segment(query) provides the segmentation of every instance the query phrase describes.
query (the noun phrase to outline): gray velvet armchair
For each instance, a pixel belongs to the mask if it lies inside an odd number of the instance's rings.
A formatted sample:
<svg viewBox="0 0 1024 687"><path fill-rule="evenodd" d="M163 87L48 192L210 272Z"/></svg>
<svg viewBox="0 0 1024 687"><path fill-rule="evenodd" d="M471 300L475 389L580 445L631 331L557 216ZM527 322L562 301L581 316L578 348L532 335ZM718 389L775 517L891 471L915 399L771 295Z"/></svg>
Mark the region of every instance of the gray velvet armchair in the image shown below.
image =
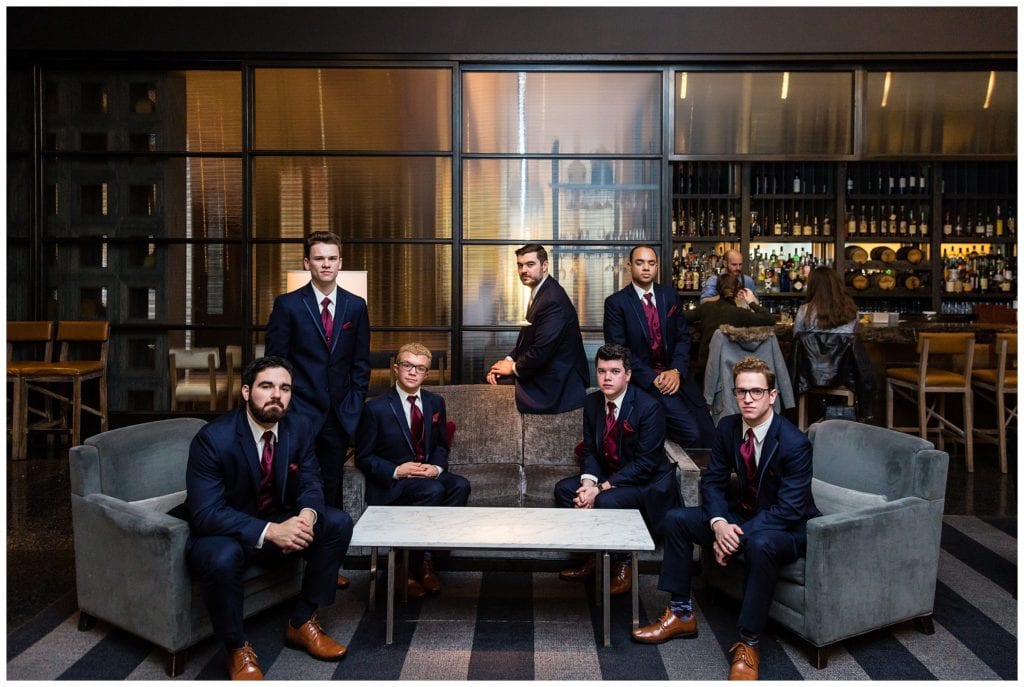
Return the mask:
<svg viewBox="0 0 1024 687"><path fill-rule="evenodd" d="M823 515L807 522L807 556L781 570L769 616L811 644L811 663L821 669L827 664L827 645L910 619L926 634L934 632L931 616L934 605L948 459L948 454L934 449L932 443L903 433L843 420L830 420L810 426L808 435L813 447L814 480L812 485L815 501ZM742 593L743 570L735 565L722 569L706 555L704 567L707 584L738 599Z"/></svg>
<svg viewBox="0 0 1024 687"><path fill-rule="evenodd" d="M189 527L186 521L167 513L185 499L185 472L190 441L204 424L202 420L188 418L156 421L101 433L70 449L71 500L80 631L91 630L97 617L155 644L168 652L167 673L173 677L184 669L185 649L212 635L212 627L198 588L192 584L184 553ZM294 556L292 561L273 567L253 566L245 577L245 613L246 617L299 593L302 559Z"/></svg>

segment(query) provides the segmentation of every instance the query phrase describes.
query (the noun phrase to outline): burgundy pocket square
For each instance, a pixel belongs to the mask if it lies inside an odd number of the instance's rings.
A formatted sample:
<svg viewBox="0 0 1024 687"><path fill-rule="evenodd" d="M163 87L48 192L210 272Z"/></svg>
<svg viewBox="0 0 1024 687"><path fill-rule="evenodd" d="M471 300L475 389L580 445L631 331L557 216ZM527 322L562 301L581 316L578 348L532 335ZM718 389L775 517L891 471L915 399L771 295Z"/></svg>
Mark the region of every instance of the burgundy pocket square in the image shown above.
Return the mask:
<svg viewBox="0 0 1024 687"><path fill-rule="evenodd" d="M343 323L342 329L345 330L351 329L354 327L354 323L350 321Z"/></svg>
<svg viewBox="0 0 1024 687"><path fill-rule="evenodd" d="M678 306L674 305L669 309L669 310L667 314L668 317L670 317L678 311Z"/></svg>
<svg viewBox="0 0 1024 687"><path fill-rule="evenodd" d="M432 418L432 423L436 424L439 423L440 419L440 414L438 411L437 413L433 413Z"/></svg>
<svg viewBox="0 0 1024 687"><path fill-rule="evenodd" d="M296 463L289 463L288 468L288 472L293 474L298 472L300 466Z"/></svg>
<svg viewBox="0 0 1024 687"><path fill-rule="evenodd" d="M627 434L631 434L635 433L635 430L627 419L623 424L623 432Z"/></svg>

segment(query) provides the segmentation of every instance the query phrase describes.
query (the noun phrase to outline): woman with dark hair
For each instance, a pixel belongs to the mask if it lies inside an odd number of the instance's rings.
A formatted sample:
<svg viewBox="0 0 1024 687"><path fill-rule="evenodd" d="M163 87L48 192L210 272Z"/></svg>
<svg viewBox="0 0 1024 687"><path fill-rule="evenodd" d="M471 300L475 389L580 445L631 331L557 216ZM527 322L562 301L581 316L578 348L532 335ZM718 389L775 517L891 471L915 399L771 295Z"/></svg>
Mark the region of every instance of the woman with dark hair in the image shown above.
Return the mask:
<svg viewBox="0 0 1024 687"><path fill-rule="evenodd" d="M747 327L771 325L775 323L774 316L758 303L754 293L748 289L742 288L736 275L727 273L718 277L717 286L718 300L704 302L693 309L684 312L689 323L700 322L701 334L698 362L698 368L702 373L707 362L711 338L721 325L726 324L738 327ZM746 307L739 307L740 300Z"/></svg>
<svg viewBox="0 0 1024 687"><path fill-rule="evenodd" d="M809 276L805 303L800 306L794 321L794 334L805 331L823 331L835 333L853 333L858 319L858 307L851 297L847 294L845 286L832 267L821 266L814 269Z"/></svg>

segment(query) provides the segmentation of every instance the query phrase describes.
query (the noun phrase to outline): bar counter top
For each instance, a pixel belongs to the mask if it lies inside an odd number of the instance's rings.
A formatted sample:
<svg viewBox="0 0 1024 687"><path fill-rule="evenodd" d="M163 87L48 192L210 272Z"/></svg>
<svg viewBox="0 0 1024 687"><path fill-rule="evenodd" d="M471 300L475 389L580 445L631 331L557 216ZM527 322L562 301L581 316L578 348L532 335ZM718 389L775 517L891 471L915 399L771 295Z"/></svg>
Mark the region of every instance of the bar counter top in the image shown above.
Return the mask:
<svg viewBox="0 0 1024 687"><path fill-rule="evenodd" d="M995 338L996 333L1017 332L1016 324L993 323L988 322L944 321L919 317L914 319L902 320L895 324L859 323L856 331L865 343L880 343L913 344L917 342L917 332L974 332L977 343L991 343ZM776 323L776 337L783 341L792 341L793 324Z"/></svg>

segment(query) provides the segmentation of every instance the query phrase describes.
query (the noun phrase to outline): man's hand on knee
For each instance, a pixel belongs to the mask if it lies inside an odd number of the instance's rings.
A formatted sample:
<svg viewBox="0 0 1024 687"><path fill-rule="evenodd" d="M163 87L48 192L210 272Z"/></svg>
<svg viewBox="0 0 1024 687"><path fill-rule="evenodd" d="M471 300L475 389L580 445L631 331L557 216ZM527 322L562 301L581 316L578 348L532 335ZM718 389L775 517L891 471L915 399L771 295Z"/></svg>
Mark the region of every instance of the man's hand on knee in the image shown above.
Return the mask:
<svg viewBox="0 0 1024 687"><path fill-rule="evenodd" d="M287 553L303 550L313 542L313 528L307 521L297 515L281 523L270 523L265 538Z"/></svg>

